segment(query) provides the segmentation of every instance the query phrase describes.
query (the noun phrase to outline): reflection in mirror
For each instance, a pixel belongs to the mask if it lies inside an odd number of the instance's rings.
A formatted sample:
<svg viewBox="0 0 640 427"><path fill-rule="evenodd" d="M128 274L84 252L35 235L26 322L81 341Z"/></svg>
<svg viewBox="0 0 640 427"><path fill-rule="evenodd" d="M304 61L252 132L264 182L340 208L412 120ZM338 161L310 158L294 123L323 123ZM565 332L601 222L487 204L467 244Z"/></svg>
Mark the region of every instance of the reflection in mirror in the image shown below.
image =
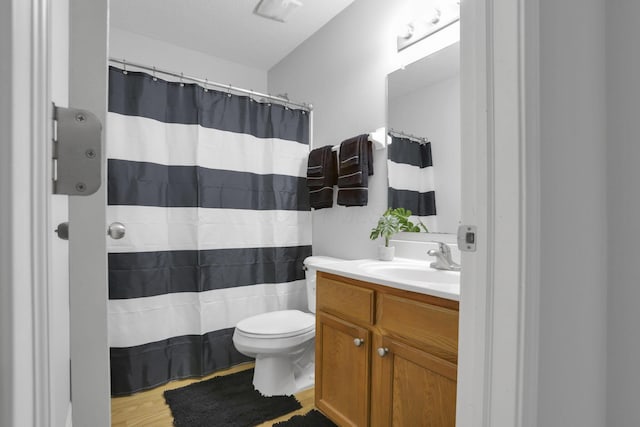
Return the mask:
<svg viewBox="0 0 640 427"><path fill-rule="evenodd" d="M460 219L461 182L460 173L460 113L459 42L447 47L390 74L388 78L388 126L391 144L388 149L389 207L401 207L411 210L428 228L430 232L445 233L455 233Z"/></svg>

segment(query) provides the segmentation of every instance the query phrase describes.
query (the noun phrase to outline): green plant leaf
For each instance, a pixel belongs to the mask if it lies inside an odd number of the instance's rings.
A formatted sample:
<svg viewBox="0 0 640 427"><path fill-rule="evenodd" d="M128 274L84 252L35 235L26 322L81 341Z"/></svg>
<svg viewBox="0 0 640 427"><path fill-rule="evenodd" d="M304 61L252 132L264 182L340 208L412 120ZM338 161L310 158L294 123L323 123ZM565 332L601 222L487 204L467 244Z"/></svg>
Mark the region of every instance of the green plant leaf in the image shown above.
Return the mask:
<svg viewBox="0 0 640 427"><path fill-rule="evenodd" d="M377 225L371 231L370 237L373 241L379 237L384 237L387 246L389 238L401 230L402 226L398 218L390 213L393 211L389 208L379 219Z"/></svg>
<svg viewBox="0 0 640 427"><path fill-rule="evenodd" d="M429 231L425 224L418 218L419 226L423 228L426 233L429 233Z"/></svg>
<svg viewBox="0 0 640 427"><path fill-rule="evenodd" d="M379 237L389 237L394 234L401 231L408 232L420 232L423 230L429 232L426 226L418 219L418 226L408 219L412 215L412 211L404 208L388 208L380 218L376 227L372 231L370 238L373 240ZM393 232L389 231L390 223L393 222L392 226ZM376 234L372 233L375 229L379 232Z"/></svg>

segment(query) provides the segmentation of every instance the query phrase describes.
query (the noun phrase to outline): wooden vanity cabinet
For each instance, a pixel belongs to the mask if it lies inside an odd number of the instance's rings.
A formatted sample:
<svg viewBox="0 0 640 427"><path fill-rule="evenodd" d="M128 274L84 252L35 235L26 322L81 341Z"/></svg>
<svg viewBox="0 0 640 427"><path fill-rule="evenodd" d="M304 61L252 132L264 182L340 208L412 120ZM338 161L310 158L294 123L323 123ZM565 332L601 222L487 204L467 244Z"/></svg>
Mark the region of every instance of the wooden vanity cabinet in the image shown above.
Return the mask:
<svg viewBox="0 0 640 427"><path fill-rule="evenodd" d="M380 402L372 426L455 426L456 378L456 365L438 358L428 353L396 340L383 338L383 346L389 352L377 362L381 365L377 372L380 377L378 388L372 388L372 402Z"/></svg>
<svg viewBox="0 0 640 427"><path fill-rule="evenodd" d="M369 425L369 402L370 362L371 344L369 330L324 313L317 313L316 344L316 360L322 360L321 368L316 365L316 386L315 390L316 406L340 425L364 426Z"/></svg>
<svg viewBox="0 0 640 427"><path fill-rule="evenodd" d="M455 414L457 363L458 302L369 283L318 271L317 292L316 364L316 406L340 426L426 426L441 427L455 426Z"/></svg>

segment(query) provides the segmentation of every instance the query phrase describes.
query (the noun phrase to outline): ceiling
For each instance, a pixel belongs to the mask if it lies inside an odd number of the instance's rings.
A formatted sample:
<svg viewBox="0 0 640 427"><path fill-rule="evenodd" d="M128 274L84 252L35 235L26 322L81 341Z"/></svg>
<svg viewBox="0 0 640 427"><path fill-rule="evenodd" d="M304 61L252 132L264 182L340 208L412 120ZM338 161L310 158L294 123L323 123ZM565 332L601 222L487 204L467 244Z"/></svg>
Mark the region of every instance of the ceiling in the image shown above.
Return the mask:
<svg viewBox="0 0 640 427"><path fill-rule="evenodd" d="M294 10L287 23L282 23L257 16L252 13L259 0L110 0L110 26L164 41L186 48L266 71L276 64L310 36L355 0L301 0L304 5Z"/></svg>

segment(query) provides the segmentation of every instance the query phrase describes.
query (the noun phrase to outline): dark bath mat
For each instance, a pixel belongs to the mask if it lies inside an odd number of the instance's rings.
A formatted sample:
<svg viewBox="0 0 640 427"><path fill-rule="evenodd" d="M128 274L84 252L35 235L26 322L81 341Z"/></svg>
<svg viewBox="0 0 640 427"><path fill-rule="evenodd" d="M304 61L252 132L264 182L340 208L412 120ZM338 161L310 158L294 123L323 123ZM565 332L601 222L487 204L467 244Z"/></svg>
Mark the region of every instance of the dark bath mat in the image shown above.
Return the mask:
<svg viewBox="0 0 640 427"><path fill-rule="evenodd" d="M208 427L212 426L241 427L252 426L278 417L301 408L300 403L292 396L281 396L265 397L253 388L252 380L253 376L253 369L243 371L226 376L217 377L177 389L165 391L164 397L172 412L175 427Z"/></svg>
<svg viewBox="0 0 640 427"><path fill-rule="evenodd" d="M281 422L274 424L274 427L337 427L337 425L327 418L321 413L314 409L303 415L297 415L286 421Z"/></svg>

